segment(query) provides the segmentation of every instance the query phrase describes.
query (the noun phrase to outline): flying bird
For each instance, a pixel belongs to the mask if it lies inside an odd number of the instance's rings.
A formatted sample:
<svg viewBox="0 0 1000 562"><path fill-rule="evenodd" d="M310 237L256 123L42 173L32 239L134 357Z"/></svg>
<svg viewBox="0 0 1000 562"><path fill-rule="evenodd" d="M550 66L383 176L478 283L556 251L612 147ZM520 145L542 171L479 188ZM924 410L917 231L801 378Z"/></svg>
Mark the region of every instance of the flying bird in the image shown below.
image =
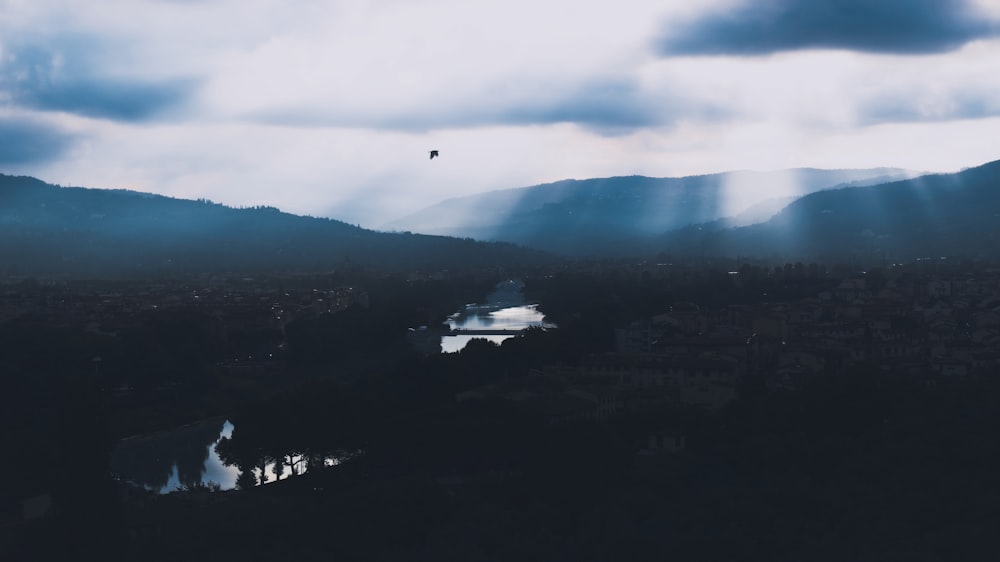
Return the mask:
<svg viewBox="0 0 1000 562"><path fill-rule="evenodd" d="M439 156L439 151L437 150L430 150L429 152L430 156L430 159L432 159Z"/></svg>

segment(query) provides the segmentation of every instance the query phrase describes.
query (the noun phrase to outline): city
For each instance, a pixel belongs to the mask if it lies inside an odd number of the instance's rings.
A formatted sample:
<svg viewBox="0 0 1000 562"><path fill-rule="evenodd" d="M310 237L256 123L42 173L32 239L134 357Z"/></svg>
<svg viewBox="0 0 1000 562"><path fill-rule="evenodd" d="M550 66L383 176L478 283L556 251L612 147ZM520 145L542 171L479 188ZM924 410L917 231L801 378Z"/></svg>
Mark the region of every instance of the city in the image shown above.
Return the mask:
<svg viewBox="0 0 1000 562"><path fill-rule="evenodd" d="M503 548L582 553L597 514L624 527L585 548L614 548L628 536L647 553L663 552L668 536L645 536L633 518L693 516L704 523L735 525L730 516L690 510L711 487L731 487L730 494L796 493L788 502L820 501L811 493L843 493L843 509L878 508L898 519L892 528L856 523L841 531L873 551L896 547L891 531L905 534L921 523L897 500L857 496L853 486L869 486L858 462L918 480L897 492L913 493L916 482L968 471L969 454L987 467L999 451L985 440L1000 419L989 401L996 397L1000 328L1000 267L939 260L861 270L815 264L744 265L731 271L710 266L639 262L565 264L522 272L480 271L390 275L360 272L216 280L167 280L155 283L9 280L2 291L5 342L44 329L46 347L18 346L5 354L12 426L15 450L36 461L4 467L23 494L5 508L5 531L24 530L23 541L53 525L51 506L83 501L109 511L91 537L113 539L120 553L162 552L165 559L193 548L229 555L266 546L233 547L224 536L248 525L236 512L280 513L280 523L264 516L261 531L289 541L329 508L360 510L357 526L368 517L361 502L388 502L411 515L392 531L373 521L364 531L341 520L345 552L394 552L416 548L420 555L455 556L453 543L413 543L401 527L414 526L432 535L461 532L466 541L487 532L468 509L504 509L523 525L541 508L562 527ZM499 274L522 277L524 293L558 328L528 330L499 344L474 340L456 354L415 349L407 335L413 321L439 325L465 301L481 302ZM210 419L228 419L236 429L223 438L208 432L193 445L197 464L213 451L237 478L227 491L201 481L204 471L182 465L180 489L161 496L171 466L160 466L156 488L140 487L120 473L100 487L117 440L177 433L182 426ZM778 513L754 516L758 525L784 525L785 531L726 545L674 535L671 547L724 555L728 548L779 557L811 551L802 540L830 540L825 531L800 529L848 514L811 512L801 504L794 523ZM57 420L30 424L68 406L77 413L70 427ZM68 476L97 479L88 491L65 491ZM361 539L376 530L386 538L377 549ZM976 534L951 512L955 532ZM743 478L776 470L752 486ZM72 458L59 443L73 435ZM219 528L218 542L198 533ZM714 500L736 510L733 497ZM910 454L921 468L900 464ZM129 356L121 341L143 352ZM939 417L961 407L961 417Z"/></svg>

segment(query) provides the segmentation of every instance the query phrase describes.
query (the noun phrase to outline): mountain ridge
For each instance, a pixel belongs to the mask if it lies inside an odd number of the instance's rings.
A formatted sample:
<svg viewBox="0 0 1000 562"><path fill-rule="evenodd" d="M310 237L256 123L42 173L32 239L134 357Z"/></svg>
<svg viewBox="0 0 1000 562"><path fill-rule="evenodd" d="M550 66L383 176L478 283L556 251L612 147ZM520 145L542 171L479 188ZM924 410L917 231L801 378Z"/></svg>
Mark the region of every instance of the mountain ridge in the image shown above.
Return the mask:
<svg viewBox="0 0 1000 562"><path fill-rule="evenodd" d="M869 185L885 178L875 176L797 196L774 197L757 202L738 214L696 223L698 217L719 215L717 206L718 181L707 199L697 197L698 180L688 186L673 209L687 224L655 235L638 235L624 227L642 222L624 212L604 222L589 220L605 209L629 210L644 201L612 182L588 191L613 197L579 196L580 200L554 199L518 216L523 233L549 238L541 249L520 247L508 242L484 242L447 236L372 231L332 219L293 215L271 207L233 208L206 200L189 200L128 190L54 186L32 177L0 175L0 275L148 276L211 272L324 271L348 265L389 270L430 270L541 264L562 258L552 248L570 248L562 257L632 258L666 254L680 258L785 256L790 258L882 261L945 255L1000 259L1000 160L951 174L933 174ZM602 179L556 182L571 193L581 185L600 186ZM656 185L657 179L633 175L631 186ZM538 228L538 221L560 216L571 220L552 221Z"/></svg>
<svg viewBox="0 0 1000 562"><path fill-rule="evenodd" d="M847 187L821 191L798 198L769 220L760 224L712 231L695 227L677 230L648 241L646 248L665 248L680 255L724 256L781 254L788 256L820 256L832 259L892 261L948 256L981 259L1000 259L1000 181L1000 159L950 174L930 174L909 179L862 187Z"/></svg>
<svg viewBox="0 0 1000 562"><path fill-rule="evenodd" d="M272 207L234 208L206 200L189 200L128 190L54 186L32 177L0 175L0 274L26 275L49 274L100 275L156 275L197 271L318 270L330 269L347 264L391 270L451 268L536 263L543 258L540 252L509 245L435 236L375 232L330 219L292 215Z"/></svg>
<svg viewBox="0 0 1000 562"><path fill-rule="evenodd" d="M572 179L445 200L385 225L389 229L502 241L573 255L590 252L612 241L656 235L692 224L699 224L739 215L769 199L781 199L849 183L880 181L912 176L913 172L892 168L877 168L857 170L823 170L812 167L768 172L741 171L672 178L655 178L644 176L620 176L580 180Z"/></svg>

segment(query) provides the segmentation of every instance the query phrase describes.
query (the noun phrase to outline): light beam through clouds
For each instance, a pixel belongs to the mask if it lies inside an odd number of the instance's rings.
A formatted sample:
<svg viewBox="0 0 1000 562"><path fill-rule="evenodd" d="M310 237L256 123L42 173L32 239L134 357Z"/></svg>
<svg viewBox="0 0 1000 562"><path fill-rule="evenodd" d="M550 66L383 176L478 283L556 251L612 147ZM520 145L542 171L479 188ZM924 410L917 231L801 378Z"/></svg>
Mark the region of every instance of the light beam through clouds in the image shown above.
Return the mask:
<svg viewBox="0 0 1000 562"><path fill-rule="evenodd" d="M895 0L631 1L582 5L565 0L402 1L155 0L111 1L0 0L0 171L67 185L132 189L188 198L207 198L231 205L263 205L375 227L449 197L567 179L622 175L677 176L743 169L894 167L946 172L1000 158L992 145L1000 133L1000 1ZM441 158L427 160L430 148L441 149Z"/></svg>

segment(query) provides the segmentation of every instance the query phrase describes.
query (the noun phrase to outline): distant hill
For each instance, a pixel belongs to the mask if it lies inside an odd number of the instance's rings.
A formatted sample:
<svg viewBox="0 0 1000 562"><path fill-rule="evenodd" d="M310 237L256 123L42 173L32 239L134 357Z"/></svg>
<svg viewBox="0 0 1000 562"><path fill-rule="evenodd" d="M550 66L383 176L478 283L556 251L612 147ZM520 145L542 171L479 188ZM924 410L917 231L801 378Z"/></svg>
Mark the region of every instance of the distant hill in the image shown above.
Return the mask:
<svg viewBox="0 0 1000 562"><path fill-rule="evenodd" d="M837 186L879 183L914 176L912 172L889 168L860 170L799 169L768 172L745 171L678 178L656 178L636 176L564 181L447 200L384 226L387 230L405 231L503 241L571 255L617 254L624 242L692 225L733 217L730 227L767 220L785 204L800 196Z"/></svg>
<svg viewBox="0 0 1000 562"><path fill-rule="evenodd" d="M435 236L377 233L334 220L297 216L268 207L236 209L207 201L186 200L130 191L54 186L33 178L0 175L0 274L109 276L132 275L156 275L190 272L223 272L305 270L325 270L349 264L393 270L451 268L539 262L543 255L507 244L485 243Z"/></svg>
<svg viewBox="0 0 1000 562"><path fill-rule="evenodd" d="M430 221L440 213L470 213L437 229L471 238L479 228L481 238L508 242L482 242L439 235L375 232L330 219L297 216L269 207L237 209L204 200L192 201L130 191L54 186L33 178L0 175L0 275L146 276L210 272L326 271L348 264L394 271L534 264L553 259L550 254L515 246L509 241L570 255L610 257L668 254L679 258L717 256L780 256L820 259L902 260L923 257L959 256L1000 259L1000 165L1000 160L954 174L930 175L892 182L902 170L802 170L768 173L747 172L669 179L634 177L568 181L447 201L410 218ZM732 192L740 185L775 186L755 200ZM789 193L791 187L806 194Z"/></svg>
<svg viewBox="0 0 1000 562"><path fill-rule="evenodd" d="M872 186L843 188L818 192L797 199L765 223L737 228L713 228L706 225L680 229L642 244L644 251L663 251L680 256L752 256L779 255L809 257L890 261L922 258L958 257L995 259L1000 255L1000 160L952 174L930 175Z"/></svg>

